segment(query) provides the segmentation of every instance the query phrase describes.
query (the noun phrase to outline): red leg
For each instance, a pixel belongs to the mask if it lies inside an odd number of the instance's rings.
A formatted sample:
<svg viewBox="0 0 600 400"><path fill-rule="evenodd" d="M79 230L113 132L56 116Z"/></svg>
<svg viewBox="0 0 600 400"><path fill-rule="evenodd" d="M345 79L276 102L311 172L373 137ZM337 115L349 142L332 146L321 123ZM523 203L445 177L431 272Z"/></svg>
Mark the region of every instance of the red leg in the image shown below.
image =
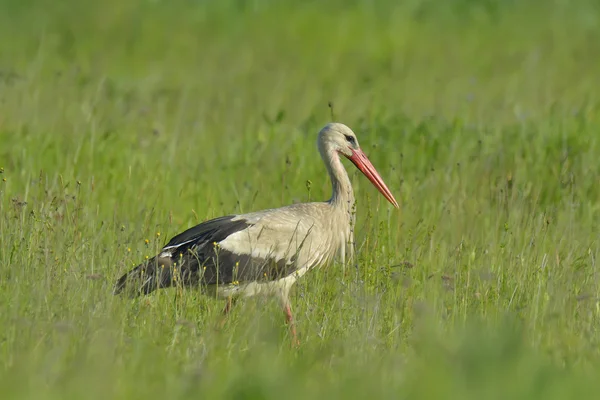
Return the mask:
<svg viewBox="0 0 600 400"><path fill-rule="evenodd" d="M226 303L226 304L223 310L223 315L228 315L232 308L233 304L233 302L232 297L228 297Z"/></svg>
<svg viewBox="0 0 600 400"><path fill-rule="evenodd" d="M217 328L219 330L223 328L227 320L228 315L230 312L233 306L233 302L232 297L228 297L226 303L226 304L222 312L222 316Z"/></svg>
<svg viewBox="0 0 600 400"><path fill-rule="evenodd" d="M286 316L286 322L289 326L290 330L290 333L292 337L292 344L295 346L299 346L300 343L297 337L297 333L290 306L288 303L284 308L284 312Z"/></svg>

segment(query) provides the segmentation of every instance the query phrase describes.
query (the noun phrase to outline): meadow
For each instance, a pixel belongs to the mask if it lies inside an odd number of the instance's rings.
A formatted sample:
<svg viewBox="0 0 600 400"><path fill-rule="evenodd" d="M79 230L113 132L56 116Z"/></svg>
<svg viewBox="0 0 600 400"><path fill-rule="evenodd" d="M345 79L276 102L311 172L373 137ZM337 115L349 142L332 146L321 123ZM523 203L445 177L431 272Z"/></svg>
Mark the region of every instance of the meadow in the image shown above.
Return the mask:
<svg viewBox="0 0 600 400"><path fill-rule="evenodd" d="M0 5L0 261L0 397L8 399L151 399L224 398L249 399L364 398L417 399L535 399L596 398L600 388L600 278L597 267L600 214L600 8L595 1L412 0L408 1L150 1L1 0ZM238 302L223 330L213 329L224 304L192 290L169 289L136 299L111 295L117 277L162 247L170 237L210 217L330 198L331 185L316 148L316 132L332 118L329 102L333 104L333 119L349 125L402 207L396 211L348 161L357 201L356 262L315 271L298 282L291 297L302 346L292 348L280 308L274 300L254 299Z"/></svg>

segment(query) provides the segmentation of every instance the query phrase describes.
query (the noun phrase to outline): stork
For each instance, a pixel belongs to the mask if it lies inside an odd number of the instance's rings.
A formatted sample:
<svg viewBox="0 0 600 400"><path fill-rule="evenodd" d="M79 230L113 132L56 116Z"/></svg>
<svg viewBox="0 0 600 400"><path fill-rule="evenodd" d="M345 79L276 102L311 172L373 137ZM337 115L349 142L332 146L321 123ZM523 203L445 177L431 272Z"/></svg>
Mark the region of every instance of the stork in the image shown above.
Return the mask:
<svg viewBox="0 0 600 400"><path fill-rule="evenodd" d="M349 127L340 123L329 123L321 129L318 135L318 149L328 171L332 185L332 195L328 201L296 204L244 214L223 216L203 222L173 237L158 254L125 274L115 283L114 294L122 293L126 288L134 295L150 293L157 289L179 285L188 287L200 286L203 293L226 299L225 314L231 309L232 299L257 295L273 295L277 297L284 311L294 344L299 344L289 300L290 289L297 280L311 269L329 264L337 254L342 263L353 256L354 195L349 177L339 156L347 157L372 183L394 207L398 208L398 203L370 161L361 149L355 134Z"/></svg>

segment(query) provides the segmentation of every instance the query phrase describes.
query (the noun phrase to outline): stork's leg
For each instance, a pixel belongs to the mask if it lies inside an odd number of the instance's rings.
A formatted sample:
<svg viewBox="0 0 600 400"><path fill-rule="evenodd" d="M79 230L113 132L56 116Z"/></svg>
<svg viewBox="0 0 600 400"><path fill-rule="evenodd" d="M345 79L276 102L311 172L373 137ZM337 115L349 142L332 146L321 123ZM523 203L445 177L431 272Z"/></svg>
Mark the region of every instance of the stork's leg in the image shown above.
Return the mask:
<svg viewBox="0 0 600 400"><path fill-rule="evenodd" d="M296 327L294 321L290 305L289 306L289 303L284 306L284 311L286 318L286 322L288 325L290 330L290 334L292 338L292 345L295 346L299 346L300 343L297 337Z"/></svg>
<svg viewBox="0 0 600 400"><path fill-rule="evenodd" d="M227 296L226 304L222 312L222 316L220 321L218 324L217 329L222 329L227 321L229 313L230 313L233 306L234 302L233 298L230 296L228 298Z"/></svg>
<svg viewBox="0 0 600 400"><path fill-rule="evenodd" d="M278 297L286 318L286 322L289 328L293 346L297 347L300 343L298 339L295 325L293 315L291 309L289 297L290 286L284 286L278 294Z"/></svg>
<svg viewBox="0 0 600 400"><path fill-rule="evenodd" d="M228 298L227 296L226 304L223 310L223 314L224 316L228 315L232 308L233 304L233 299L230 295Z"/></svg>

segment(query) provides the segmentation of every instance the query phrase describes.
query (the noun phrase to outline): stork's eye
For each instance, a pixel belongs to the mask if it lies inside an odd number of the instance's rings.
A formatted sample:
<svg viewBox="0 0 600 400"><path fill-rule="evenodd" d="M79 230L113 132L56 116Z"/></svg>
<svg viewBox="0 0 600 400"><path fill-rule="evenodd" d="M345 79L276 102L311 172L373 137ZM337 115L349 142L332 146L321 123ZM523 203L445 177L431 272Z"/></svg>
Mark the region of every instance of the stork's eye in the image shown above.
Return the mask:
<svg viewBox="0 0 600 400"><path fill-rule="evenodd" d="M354 137L349 135L345 135L345 138L350 144L355 145L356 143L355 139Z"/></svg>

